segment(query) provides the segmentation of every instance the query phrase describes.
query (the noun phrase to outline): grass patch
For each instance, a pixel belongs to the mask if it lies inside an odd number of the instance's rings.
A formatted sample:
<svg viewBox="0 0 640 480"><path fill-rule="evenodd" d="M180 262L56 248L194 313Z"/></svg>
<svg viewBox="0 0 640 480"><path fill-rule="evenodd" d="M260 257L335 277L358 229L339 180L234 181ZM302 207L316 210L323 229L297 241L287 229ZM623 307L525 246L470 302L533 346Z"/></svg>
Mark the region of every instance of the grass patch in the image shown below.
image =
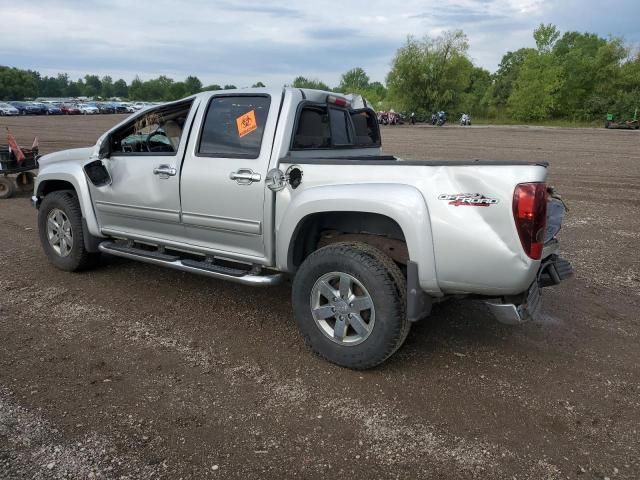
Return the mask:
<svg viewBox="0 0 640 480"><path fill-rule="evenodd" d="M564 127L569 128L604 128L605 121L596 120L592 121L580 120L558 119L531 121L529 122L516 120L508 117L488 118L480 118L474 117L471 122L476 125L516 125L539 126Z"/></svg>

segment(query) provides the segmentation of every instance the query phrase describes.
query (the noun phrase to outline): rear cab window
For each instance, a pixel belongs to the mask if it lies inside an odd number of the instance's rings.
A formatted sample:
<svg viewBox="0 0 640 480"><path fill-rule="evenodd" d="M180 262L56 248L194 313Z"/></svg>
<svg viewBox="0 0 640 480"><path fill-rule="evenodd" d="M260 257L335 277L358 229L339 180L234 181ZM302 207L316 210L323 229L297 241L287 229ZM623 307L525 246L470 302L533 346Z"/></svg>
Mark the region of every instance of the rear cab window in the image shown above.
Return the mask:
<svg viewBox="0 0 640 480"><path fill-rule="evenodd" d="M196 155L206 157L235 158L243 158L254 159L259 157L265 126L268 116L271 99L269 95L240 95L236 96L223 96L213 97L210 101L205 116L199 138Z"/></svg>
<svg viewBox="0 0 640 480"><path fill-rule="evenodd" d="M337 107L325 104L306 103L302 105L298 112L292 141L291 150L313 150L324 149L381 147L381 142L379 129L375 113L368 108L355 110Z"/></svg>

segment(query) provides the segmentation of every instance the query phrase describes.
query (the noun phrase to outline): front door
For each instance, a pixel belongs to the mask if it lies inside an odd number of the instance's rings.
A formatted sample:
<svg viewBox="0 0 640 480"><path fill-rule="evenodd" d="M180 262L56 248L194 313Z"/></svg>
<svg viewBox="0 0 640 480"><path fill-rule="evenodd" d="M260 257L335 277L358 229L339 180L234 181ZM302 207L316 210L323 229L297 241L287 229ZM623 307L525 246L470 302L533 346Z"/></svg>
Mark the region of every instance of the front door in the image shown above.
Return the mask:
<svg viewBox="0 0 640 480"><path fill-rule="evenodd" d="M184 227L180 222L180 171L187 135L182 133L193 120L193 98L185 102L174 103L146 111L110 133L110 156L102 161L111 176L111 184L100 187L91 186L97 218L102 232L110 235L131 238L140 237L178 242L184 240Z"/></svg>
<svg viewBox="0 0 640 480"><path fill-rule="evenodd" d="M234 258L259 263L265 259L265 179L269 164L272 140L275 132L279 99L268 95L235 93L213 96L209 101L200 124L195 126L198 132L190 142L183 167L181 192L182 204L182 220L190 241L197 245Z"/></svg>

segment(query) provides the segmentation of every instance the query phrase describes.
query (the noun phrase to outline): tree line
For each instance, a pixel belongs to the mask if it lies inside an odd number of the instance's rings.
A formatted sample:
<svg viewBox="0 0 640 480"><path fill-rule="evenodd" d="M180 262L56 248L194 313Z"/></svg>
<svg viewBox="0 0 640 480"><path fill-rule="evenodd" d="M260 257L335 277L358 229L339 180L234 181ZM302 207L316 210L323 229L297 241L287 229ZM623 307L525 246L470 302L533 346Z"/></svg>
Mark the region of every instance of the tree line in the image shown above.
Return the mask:
<svg viewBox="0 0 640 480"><path fill-rule="evenodd" d="M209 90L236 89L236 85L210 85L204 86L197 76L189 76L183 81L176 81L166 76L162 75L157 78L144 81L137 77L129 84L123 79L113 80L111 76L86 75L82 78L73 81L67 73L61 73L56 76L43 76L37 71L0 66L0 100L15 100L32 99L40 97L86 97L106 99L117 97L146 101L165 101L176 100L202 91ZM265 86L260 81L253 86Z"/></svg>
<svg viewBox="0 0 640 480"><path fill-rule="evenodd" d="M435 111L444 110L454 114L466 112L478 117L493 118L511 118L523 121L565 119L589 121L600 118L607 113L628 117L640 106L640 53L634 51L619 38L604 38L592 33L568 32L563 34L552 24L541 24L533 33L536 47L506 52L494 74L474 64L469 56L469 38L460 30L449 31L437 37L409 38L395 53L385 84L371 80L362 67L352 68L343 74L338 85L330 86L321 80L299 76L292 81L291 86L361 94L378 110L412 111L425 116ZM35 71L0 66L0 99L7 100L42 97L64 97L127 98L132 100L161 101L175 100L201 91L237 88L233 85L205 85L194 75L180 82L164 76L144 81L137 77L129 84L123 79L114 80L109 76L88 75L75 81L63 73L53 76L42 76ZM265 87L261 81L251 87Z"/></svg>

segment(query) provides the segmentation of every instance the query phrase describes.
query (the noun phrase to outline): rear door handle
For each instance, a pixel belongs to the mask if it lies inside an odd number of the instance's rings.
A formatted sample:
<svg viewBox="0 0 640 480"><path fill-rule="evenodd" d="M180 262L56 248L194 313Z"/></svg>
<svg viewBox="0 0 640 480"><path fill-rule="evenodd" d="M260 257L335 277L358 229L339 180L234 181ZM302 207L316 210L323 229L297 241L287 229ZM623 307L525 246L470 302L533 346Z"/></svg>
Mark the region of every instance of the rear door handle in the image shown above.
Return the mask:
<svg viewBox="0 0 640 480"><path fill-rule="evenodd" d="M160 176L160 178L164 178L165 179L169 177L170 176L175 176L177 173L177 169L168 165L161 165L153 169L153 173Z"/></svg>
<svg viewBox="0 0 640 480"><path fill-rule="evenodd" d="M261 180L261 176L259 173L255 173L250 169L243 168L235 172L231 172L229 178L236 181L239 185L248 185L254 182L258 182Z"/></svg>

